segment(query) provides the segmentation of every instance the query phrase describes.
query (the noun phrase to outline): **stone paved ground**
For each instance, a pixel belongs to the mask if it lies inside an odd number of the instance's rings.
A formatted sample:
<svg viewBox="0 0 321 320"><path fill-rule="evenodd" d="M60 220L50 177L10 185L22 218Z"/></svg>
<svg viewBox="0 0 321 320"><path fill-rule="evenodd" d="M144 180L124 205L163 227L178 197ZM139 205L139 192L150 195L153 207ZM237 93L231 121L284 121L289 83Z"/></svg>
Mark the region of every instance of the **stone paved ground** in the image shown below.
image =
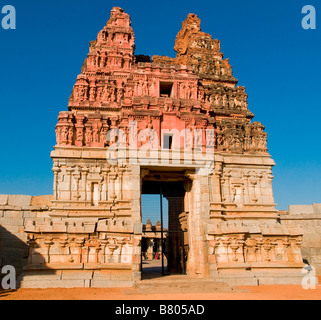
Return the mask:
<svg viewBox="0 0 321 320"><path fill-rule="evenodd" d="M188 292L176 294L152 294L146 295L142 294L138 294L136 290L131 288L91 288L53 289L19 289L15 291L9 292L4 291L0 292L0 300L172 300L176 299L181 300L241 300L239 299L251 300L321 300L321 285L314 289L305 290L300 286L260 286L258 287L239 287L240 290L232 292L198 293L190 293Z"/></svg>

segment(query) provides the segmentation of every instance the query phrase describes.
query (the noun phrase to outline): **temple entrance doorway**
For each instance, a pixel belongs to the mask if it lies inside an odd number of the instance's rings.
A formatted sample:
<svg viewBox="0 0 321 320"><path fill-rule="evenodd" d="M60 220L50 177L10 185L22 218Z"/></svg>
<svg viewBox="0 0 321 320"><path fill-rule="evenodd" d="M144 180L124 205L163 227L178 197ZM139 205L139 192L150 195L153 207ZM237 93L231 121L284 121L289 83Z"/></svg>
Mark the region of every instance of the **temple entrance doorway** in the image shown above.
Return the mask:
<svg viewBox="0 0 321 320"><path fill-rule="evenodd" d="M150 175L142 181L142 192L141 203L143 230L142 245L142 274L143 278L153 277L172 274L186 274L186 264L188 252L188 243L187 216L184 210L185 194L184 183L184 179L186 180L183 175L178 181L171 181L162 174L156 176L160 180L156 181L152 178L156 175Z"/></svg>

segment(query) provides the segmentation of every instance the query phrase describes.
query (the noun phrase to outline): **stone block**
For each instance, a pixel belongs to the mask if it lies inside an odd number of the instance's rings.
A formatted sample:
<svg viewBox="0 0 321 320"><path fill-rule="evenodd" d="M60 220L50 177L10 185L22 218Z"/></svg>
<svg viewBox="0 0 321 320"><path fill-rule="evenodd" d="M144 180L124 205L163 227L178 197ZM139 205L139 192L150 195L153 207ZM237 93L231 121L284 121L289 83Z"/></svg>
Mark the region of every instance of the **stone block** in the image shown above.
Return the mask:
<svg viewBox="0 0 321 320"><path fill-rule="evenodd" d="M19 225L2 225L1 221L0 220L0 225L1 225L5 228L0 228L0 233L5 233L9 232L14 234L18 234L21 230Z"/></svg>
<svg viewBox="0 0 321 320"><path fill-rule="evenodd" d="M23 216L23 212L21 211L5 211L4 214L4 218L22 218Z"/></svg>
<svg viewBox="0 0 321 320"><path fill-rule="evenodd" d="M132 280L135 281L140 281L141 279L141 272L133 272L132 275Z"/></svg>
<svg viewBox="0 0 321 320"><path fill-rule="evenodd" d="M8 195L0 194L0 206L4 206L8 204Z"/></svg>
<svg viewBox="0 0 321 320"><path fill-rule="evenodd" d="M5 226L3 227L10 226L23 226L24 222L24 220L21 215L20 217L18 216L19 217L9 218L4 217L0 219L0 225Z"/></svg>
<svg viewBox="0 0 321 320"><path fill-rule="evenodd" d="M313 208L314 208L314 212L317 213L321 214L321 204L312 204Z"/></svg>
<svg viewBox="0 0 321 320"><path fill-rule="evenodd" d="M109 281L97 280L93 279L91 282L91 287L100 288L106 288L121 287L125 287L129 288L133 286L133 281Z"/></svg>
<svg viewBox="0 0 321 320"><path fill-rule="evenodd" d="M142 234L143 228L143 227L142 223L135 223L134 226L134 234L138 234L136 235Z"/></svg>
<svg viewBox="0 0 321 320"><path fill-rule="evenodd" d="M33 196L31 201L31 205L34 206L38 206L43 207L41 206L47 205L48 207L52 206L52 204L51 200L53 200L53 195L44 195L42 196Z"/></svg>
<svg viewBox="0 0 321 320"><path fill-rule="evenodd" d="M37 218L37 214L38 216L37 212L25 211L23 211L23 217L26 218L30 218L28 219L33 218Z"/></svg>
<svg viewBox="0 0 321 320"><path fill-rule="evenodd" d="M232 275L219 275L219 277L216 276L215 279L216 280L219 282L224 282L230 285L231 286L257 286L259 285L258 280L255 276L251 275L245 275L236 274Z"/></svg>
<svg viewBox="0 0 321 320"><path fill-rule="evenodd" d="M36 280L28 279L29 280L22 279L20 287L23 288L75 288L86 287L87 284L88 286L88 282L85 282L85 280L41 280L40 281L35 279Z"/></svg>
<svg viewBox="0 0 321 320"><path fill-rule="evenodd" d="M93 276L93 271L87 270L78 271L68 270L63 270L61 279L66 280L91 280Z"/></svg>
<svg viewBox="0 0 321 320"><path fill-rule="evenodd" d="M26 281L40 281L57 280L61 280L62 276L62 271L58 270L48 270L50 271L36 272L29 272L23 275L22 279Z"/></svg>
<svg viewBox="0 0 321 320"><path fill-rule="evenodd" d="M289 205L289 213L290 215L301 214L312 214L314 213L314 209L312 205Z"/></svg>
<svg viewBox="0 0 321 320"><path fill-rule="evenodd" d="M265 276L257 276L259 284L260 285L301 285L302 281L302 275L286 275L278 276L274 275L268 276L269 275Z"/></svg>
<svg viewBox="0 0 321 320"><path fill-rule="evenodd" d="M31 202L32 196L26 195L9 195L8 198L8 205L13 206L21 206L19 207L26 206L30 206Z"/></svg>

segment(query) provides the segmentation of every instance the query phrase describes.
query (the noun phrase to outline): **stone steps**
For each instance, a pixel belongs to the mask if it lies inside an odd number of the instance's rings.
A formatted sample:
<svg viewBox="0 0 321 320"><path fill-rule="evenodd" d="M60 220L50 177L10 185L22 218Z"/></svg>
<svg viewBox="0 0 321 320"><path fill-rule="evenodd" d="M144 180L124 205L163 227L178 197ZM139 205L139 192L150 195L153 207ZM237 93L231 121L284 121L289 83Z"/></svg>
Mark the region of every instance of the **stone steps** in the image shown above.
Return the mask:
<svg viewBox="0 0 321 320"><path fill-rule="evenodd" d="M194 293L213 292L230 292L234 289L226 283L216 281L212 279L207 279L181 278L183 279L175 278L165 278L159 278L144 280L134 283L134 288L137 289L138 293L179 293L190 292Z"/></svg>

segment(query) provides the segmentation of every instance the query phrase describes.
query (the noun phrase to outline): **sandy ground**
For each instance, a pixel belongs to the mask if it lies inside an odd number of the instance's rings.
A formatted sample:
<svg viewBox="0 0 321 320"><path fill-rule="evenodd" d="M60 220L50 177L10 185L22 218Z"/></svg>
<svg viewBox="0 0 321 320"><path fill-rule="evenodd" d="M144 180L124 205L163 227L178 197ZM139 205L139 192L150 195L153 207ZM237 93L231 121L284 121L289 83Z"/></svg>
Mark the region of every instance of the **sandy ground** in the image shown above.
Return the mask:
<svg viewBox="0 0 321 320"><path fill-rule="evenodd" d="M238 292L195 293L165 294L138 294L136 290L131 288L77 288L65 289L61 288L51 289L20 289L12 291L0 291L0 300L321 300L321 286L317 286L316 289L310 289L306 290L299 286L260 286L258 287L239 287Z"/></svg>
<svg viewBox="0 0 321 320"><path fill-rule="evenodd" d="M191 292L177 293L141 294L137 289L129 288L68 288L32 289L0 290L0 300L321 300L321 285L317 285L315 289L309 289L305 290L302 286L296 285L263 285L261 286L250 286L236 287L234 291L230 292L200 293ZM157 261L144 261L143 265L144 269L145 278L153 277L160 272L161 261ZM321 284L321 276L318 276L318 283Z"/></svg>

